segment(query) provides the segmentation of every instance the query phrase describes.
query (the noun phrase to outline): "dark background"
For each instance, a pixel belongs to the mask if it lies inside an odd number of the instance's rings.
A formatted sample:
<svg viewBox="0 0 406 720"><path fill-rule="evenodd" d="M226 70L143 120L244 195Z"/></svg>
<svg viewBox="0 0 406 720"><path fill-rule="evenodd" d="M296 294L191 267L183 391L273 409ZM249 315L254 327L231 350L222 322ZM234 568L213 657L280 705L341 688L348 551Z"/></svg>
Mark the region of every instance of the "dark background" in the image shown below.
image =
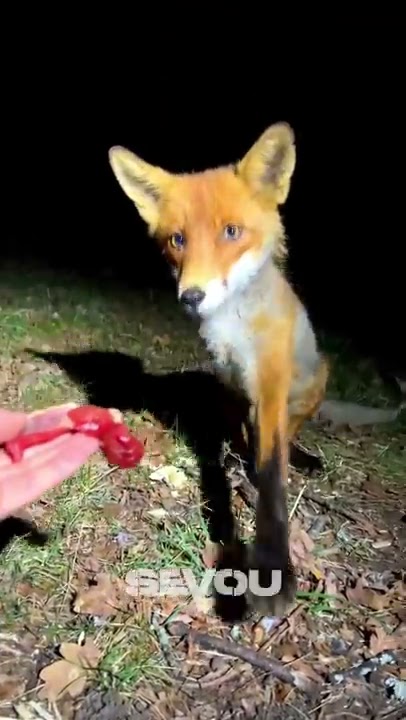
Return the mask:
<svg viewBox="0 0 406 720"><path fill-rule="evenodd" d="M284 211L289 240L291 277L318 325L351 338L369 353L374 353L392 371L406 370L404 343L405 310L404 269L404 122L401 54L395 32L398 21L393 17L386 28L378 16L373 27L360 23L330 27L320 46L312 37L299 46L292 38L284 56L275 46L272 32L259 41L252 35L252 49L248 49L243 28L216 33L220 48L214 51L210 35L186 36L176 25L169 31L163 19L160 38L149 36L147 20L125 34L125 18L100 35L95 17L88 26L59 24L59 32L30 32L30 20L25 18L24 33L10 22L11 43L2 75L2 257L25 264L32 261L58 269L65 266L92 277L107 268L114 276L136 286L168 283L166 269L136 212L119 187L108 165L107 150L113 144L125 145L149 161L173 171L198 170L240 158L268 125L281 119L291 123L296 133L298 159L290 197ZM333 32L338 33L336 45L331 42ZM119 44L112 48L113 35ZM60 40L64 31L69 41Z"/></svg>

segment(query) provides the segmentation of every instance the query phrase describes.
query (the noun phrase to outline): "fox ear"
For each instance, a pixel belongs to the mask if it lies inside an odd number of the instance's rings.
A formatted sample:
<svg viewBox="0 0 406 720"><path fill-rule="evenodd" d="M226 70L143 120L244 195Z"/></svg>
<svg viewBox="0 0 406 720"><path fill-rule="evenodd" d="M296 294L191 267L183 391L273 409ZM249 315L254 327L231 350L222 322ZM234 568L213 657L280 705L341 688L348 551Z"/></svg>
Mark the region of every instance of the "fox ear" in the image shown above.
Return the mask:
<svg viewBox="0 0 406 720"><path fill-rule="evenodd" d="M115 146L109 149L109 161L114 174L123 191L134 203L141 217L147 224L151 233L155 231L159 215L159 203L171 179L171 175L160 168L149 164L125 148L119 146Z"/></svg>
<svg viewBox="0 0 406 720"><path fill-rule="evenodd" d="M270 126L261 136L244 157L237 165L237 172L253 190L271 198L279 205L285 202L289 192L291 178L294 170L296 159L294 132L288 124L280 122Z"/></svg>

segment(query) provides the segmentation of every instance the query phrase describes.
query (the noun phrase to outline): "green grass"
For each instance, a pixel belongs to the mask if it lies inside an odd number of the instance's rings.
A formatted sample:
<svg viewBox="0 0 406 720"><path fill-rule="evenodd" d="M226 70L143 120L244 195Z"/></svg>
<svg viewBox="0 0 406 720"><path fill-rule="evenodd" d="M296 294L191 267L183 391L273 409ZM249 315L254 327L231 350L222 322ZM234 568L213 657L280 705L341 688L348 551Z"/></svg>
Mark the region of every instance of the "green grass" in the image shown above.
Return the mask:
<svg viewBox="0 0 406 720"><path fill-rule="evenodd" d="M167 298L160 302L159 295L143 296L104 287L92 287L72 279L25 273L13 274L11 270L2 273L0 297L0 402L5 406L34 409L72 400L83 401L85 396L82 388L76 386L60 371L27 355L26 349L67 351L92 349L120 351L141 357L146 368L155 371L178 368L197 359L196 344L186 323ZM47 504L35 503L32 509L39 528L49 533L48 541L41 547L30 545L26 538L17 538L3 551L0 596L3 625L18 631L26 624L53 644L77 638L83 630L95 633L95 628L87 616L73 615L70 609L75 581L84 557L92 554L92 546L102 546L123 531L142 533L140 521L134 524L103 516L103 506L119 500L120 493L106 464L99 459L78 472L76 476L45 497ZM162 661L146 616L128 617L109 621L96 634L104 654L97 681L126 690L143 677L158 677ZM132 555L130 547L117 565L117 557L101 557L101 570L123 578L129 569L147 564L156 567L169 567L179 560L184 567L197 568L199 555L196 546L204 548L205 528L196 502L188 508L187 517L178 522L170 521L161 526L151 517L143 521L152 540L145 552ZM121 474L125 488L144 486L147 493L151 491L150 469L141 467L133 471ZM195 462L181 441L166 460L194 469ZM126 419L129 425L138 426L143 418L128 412ZM176 333L172 332L174 312L177 316Z"/></svg>
<svg viewBox="0 0 406 720"><path fill-rule="evenodd" d="M129 570L141 567L189 567L201 578L203 571L201 554L208 536L199 505L195 460L180 437L164 461L185 470L191 481L184 495L179 498L177 510L161 519L151 518L146 510L162 507L158 484L149 479L151 469L140 467L133 471L112 473L104 461L98 458L57 489L32 506L32 513L40 529L49 532L49 540L41 547L30 545L25 537L14 539L3 552L0 603L3 624L16 633L27 625L44 645L77 639L82 631L94 636L103 651L103 659L96 674L98 683L130 692L142 678L164 678L166 669L146 611L139 607L136 615L122 615L99 626L91 617L72 613L71 604L75 588L85 581L89 558L97 564L99 572L107 572L123 579ZM141 356L146 368L158 372L183 368L206 357L192 327L182 315L172 296L158 293L145 294L83 282L72 278L10 270L2 272L0 279L0 401L2 405L29 410L73 400L84 401L84 392L57 369L26 354L26 349L65 351L94 349L119 351ZM390 481L403 479L404 473L400 447L404 439L391 427L386 431L372 433L353 457L342 457L347 448L345 439L327 437L310 430L303 435L323 451L328 463L328 474L348 475L348 469L367 468ZM373 396L375 402L384 401L381 384L372 375L369 367L336 354L332 392L355 401ZM134 536L134 545L111 554L109 549L120 531ZM327 598L308 598L315 613L329 611ZM124 516L111 516L105 512L106 506L123 502ZM143 423L142 416L127 412L126 421L137 426ZM137 491L142 491L150 504L145 510L137 501ZM168 614L176 608L166 607Z"/></svg>
<svg viewBox="0 0 406 720"><path fill-rule="evenodd" d="M388 390L382 379L378 376L374 367L368 359L362 358L353 350L350 343L322 336L321 343L323 349L328 355L332 369L332 373L329 383L329 397L335 397L355 403L367 404L377 407L395 406L397 400ZM405 417L399 418L400 427L405 427Z"/></svg>
<svg viewBox="0 0 406 720"><path fill-rule="evenodd" d="M367 428L358 432L358 439L362 441L357 443L357 435L349 438L345 433L338 433L337 439L329 435L324 437L310 428L304 431L303 437L323 452L327 465L327 474L336 472L338 462L343 464L343 470L350 468L377 475L389 483L394 482L403 482L405 478L405 455L404 451L406 434L406 411L402 411L395 422ZM368 359L359 357L354 351L349 343L321 336L321 344L331 363L331 372L328 385L328 397L378 408L396 407L398 400L377 373L372 362Z"/></svg>
<svg viewBox="0 0 406 720"><path fill-rule="evenodd" d="M307 602L308 607L310 614L316 616L326 614L334 614L336 611L330 603L336 601L335 596L331 596L325 593L298 591L297 596L298 600Z"/></svg>

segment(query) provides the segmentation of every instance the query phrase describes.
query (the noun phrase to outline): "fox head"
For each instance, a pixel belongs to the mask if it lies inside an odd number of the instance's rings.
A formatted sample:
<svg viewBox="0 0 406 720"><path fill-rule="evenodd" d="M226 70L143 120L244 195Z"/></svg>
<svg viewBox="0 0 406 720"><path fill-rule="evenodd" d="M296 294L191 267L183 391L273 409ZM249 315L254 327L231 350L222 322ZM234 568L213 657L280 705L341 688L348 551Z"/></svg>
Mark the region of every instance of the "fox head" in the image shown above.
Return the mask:
<svg viewBox="0 0 406 720"><path fill-rule="evenodd" d="M123 147L112 147L109 152L110 165L122 189L135 205L146 224L150 235L156 238L172 268L177 284L178 298L188 312L204 318L211 314L233 293L243 288L258 271L270 254L276 258L284 253L284 231L278 207L287 200L296 159L294 133L287 123L277 123L267 129L241 160L231 165L196 173L174 174L150 164Z"/></svg>

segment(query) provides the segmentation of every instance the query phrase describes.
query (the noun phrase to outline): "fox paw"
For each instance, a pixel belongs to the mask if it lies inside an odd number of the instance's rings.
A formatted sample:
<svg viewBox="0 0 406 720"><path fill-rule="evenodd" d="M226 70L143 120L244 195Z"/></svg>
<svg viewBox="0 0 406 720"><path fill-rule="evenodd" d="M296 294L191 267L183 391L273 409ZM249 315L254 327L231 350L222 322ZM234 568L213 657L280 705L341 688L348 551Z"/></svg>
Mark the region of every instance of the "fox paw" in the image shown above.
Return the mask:
<svg viewBox="0 0 406 720"><path fill-rule="evenodd" d="M249 608L247 602L246 593L240 593L238 586L239 582L238 577L238 572L246 573L246 552L244 544L239 540L235 540L233 543L226 546L221 546L216 559L216 578L214 584L214 605L216 614L219 615L224 622L233 624L241 622L246 619L249 612ZM221 577L224 572L226 574Z"/></svg>
<svg viewBox="0 0 406 720"><path fill-rule="evenodd" d="M296 595L297 584L293 566L289 557L282 559L277 553L270 551L265 559L262 552L259 558L257 548L253 545L249 551L251 558L249 565L251 570L249 588L247 594L247 602L259 614L281 618L285 616L289 611L294 603Z"/></svg>
<svg viewBox="0 0 406 720"><path fill-rule="evenodd" d="M238 623L249 617L255 612L265 615L276 617L284 617L295 600L297 586L293 566L289 558L282 558L277 551L259 549L254 545L250 546L244 545L241 541L237 541L231 545L222 548L216 562L215 601L215 611L226 622Z"/></svg>

